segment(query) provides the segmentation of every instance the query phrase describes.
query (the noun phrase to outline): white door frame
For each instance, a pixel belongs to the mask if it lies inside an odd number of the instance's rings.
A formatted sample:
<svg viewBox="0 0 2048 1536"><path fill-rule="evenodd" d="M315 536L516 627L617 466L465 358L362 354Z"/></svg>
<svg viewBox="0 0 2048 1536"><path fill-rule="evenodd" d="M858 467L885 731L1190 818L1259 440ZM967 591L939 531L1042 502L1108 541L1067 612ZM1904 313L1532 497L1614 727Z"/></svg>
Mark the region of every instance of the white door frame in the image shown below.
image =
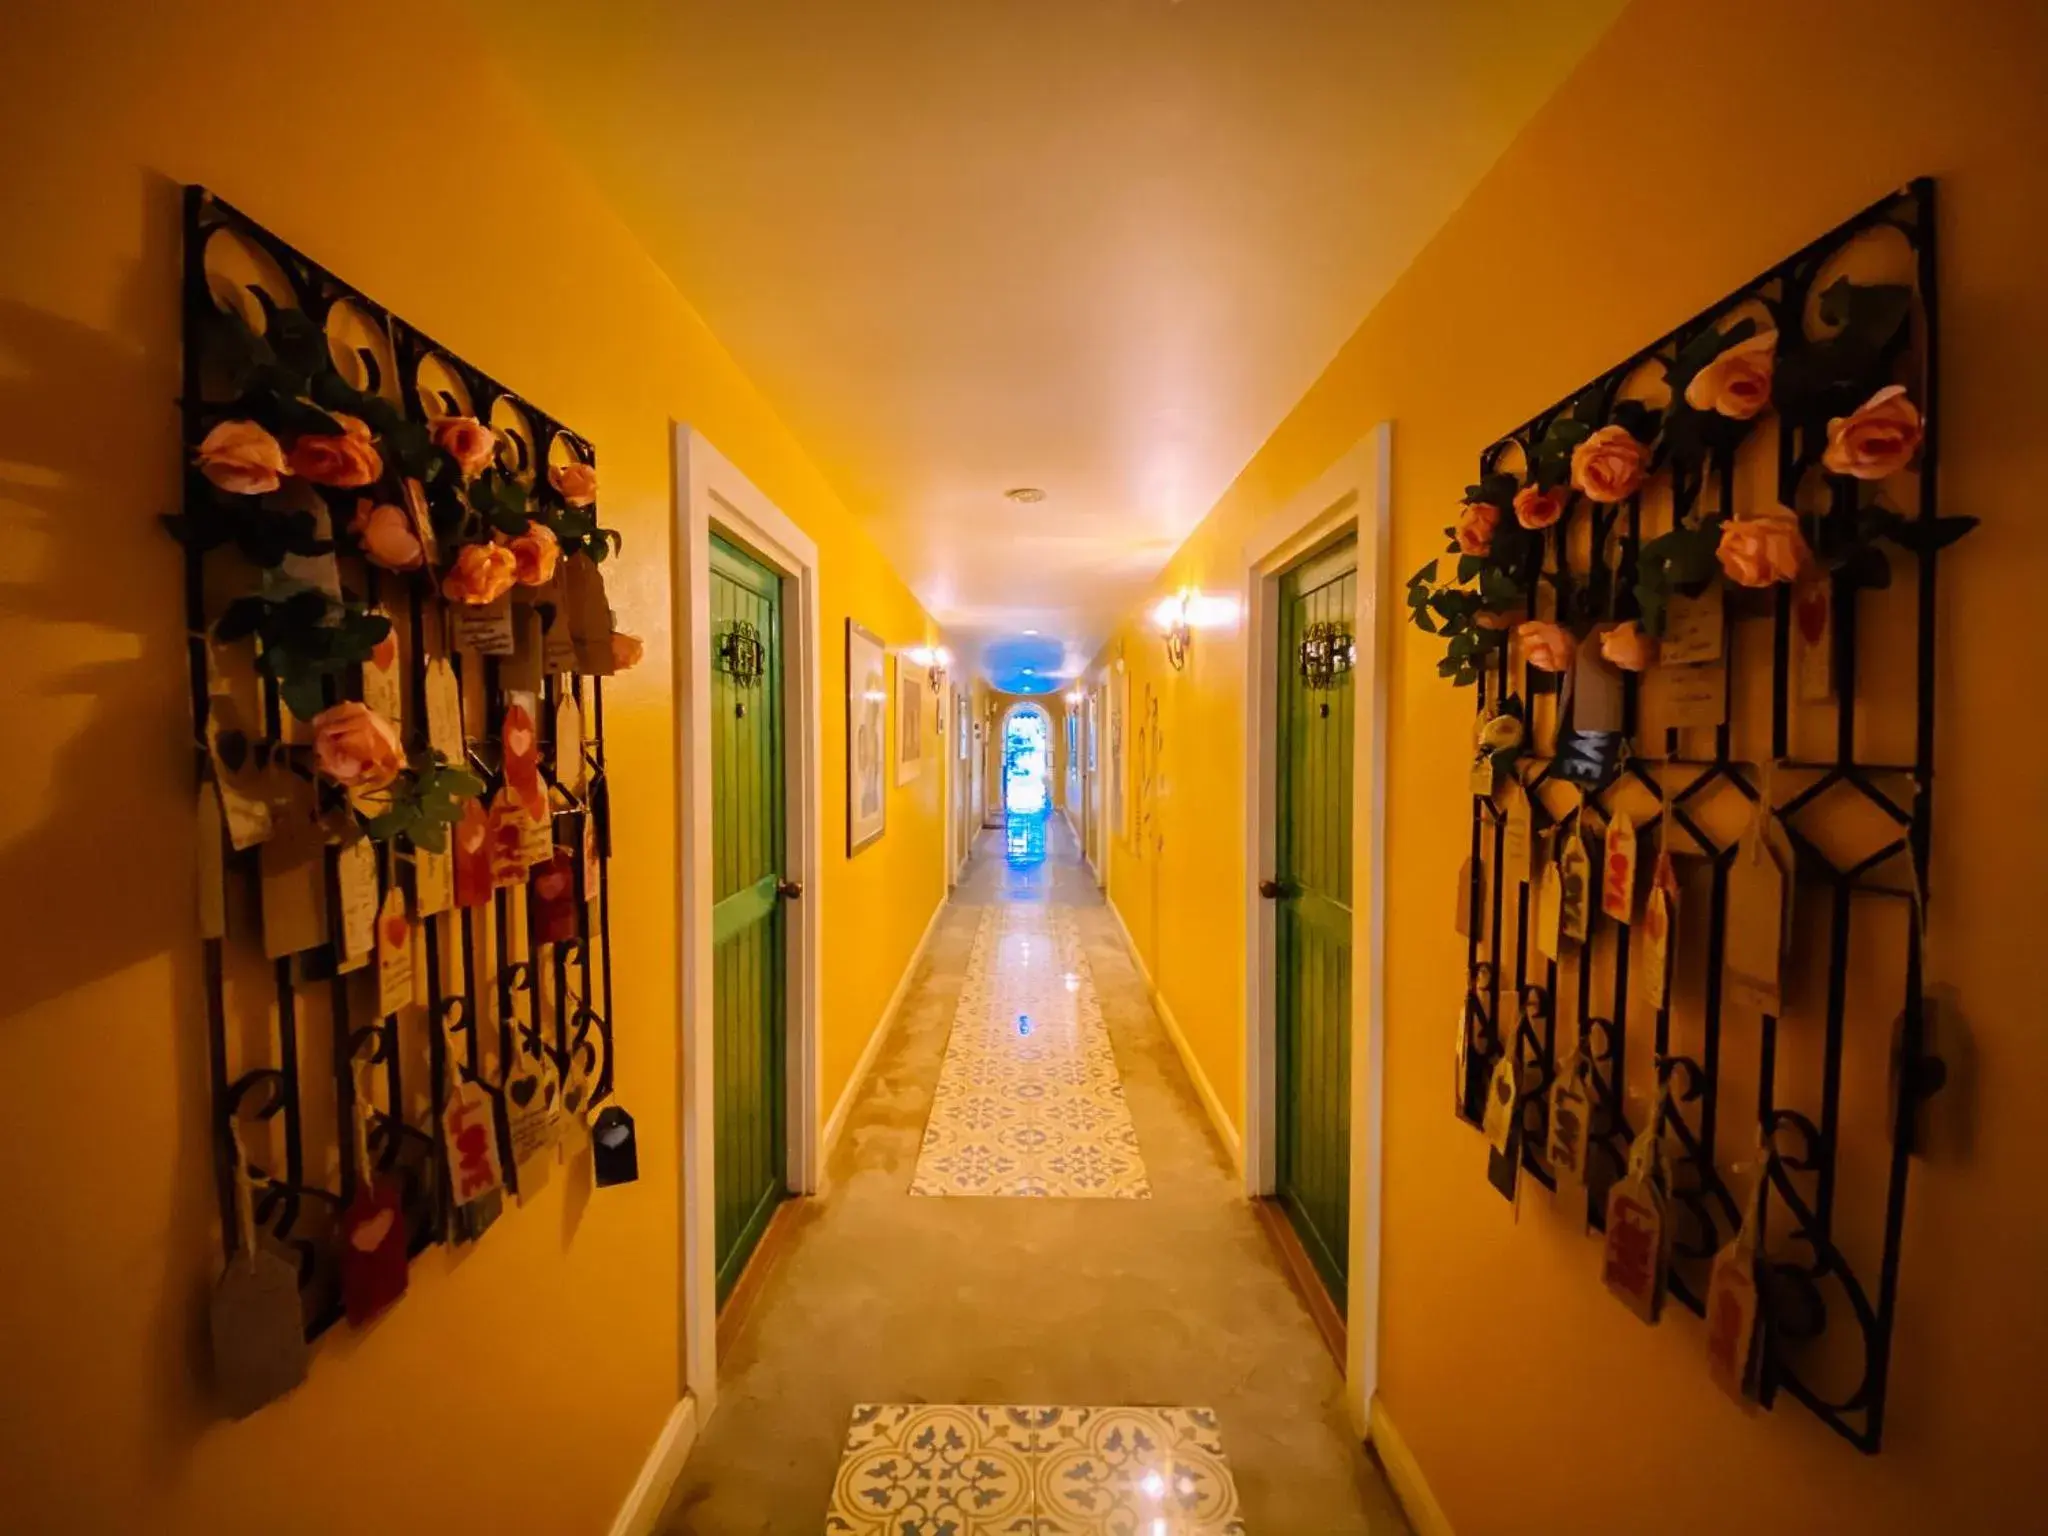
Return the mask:
<svg viewBox="0 0 2048 1536"><path fill-rule="evenodd" d="M1391 539L1390 423L1383 422L1255 531L1243 550L1250 638L1247 646L1246 995L1244 1179L1247 1195L1256 1199L1273 1193L1276 1170L1275 1123L1274 911L1256 885L1271 874L1275 859L1277 705L1274 683L1279 663L1279 583L1283 571L1354 529L1358 538L1358 608L1353 676L1360 706L1354 714L1353 857L1354 863L1350 1193L1346 1312L1346 1399L1362 1436L1377 1373L1384 1067L1385 802Z"/></svg>
<svg viewBox="0 0 2048 1536"><path fill-rule="evenodd" d="M677 761L679 1022L684 1380L703 1417L714 1404L717 1390L712 907L713 903L711 721L710 544L713 531L744 547L782 575L784 802L787 873L803 885L803 895L785 905L787 1178L792 1193L815 1193L819 1182L821 1089L819 1040L822 812L818 766L821 685L818 557L815 543L694 428L676 422L674 430L675 518L674 703Z"/></svg>

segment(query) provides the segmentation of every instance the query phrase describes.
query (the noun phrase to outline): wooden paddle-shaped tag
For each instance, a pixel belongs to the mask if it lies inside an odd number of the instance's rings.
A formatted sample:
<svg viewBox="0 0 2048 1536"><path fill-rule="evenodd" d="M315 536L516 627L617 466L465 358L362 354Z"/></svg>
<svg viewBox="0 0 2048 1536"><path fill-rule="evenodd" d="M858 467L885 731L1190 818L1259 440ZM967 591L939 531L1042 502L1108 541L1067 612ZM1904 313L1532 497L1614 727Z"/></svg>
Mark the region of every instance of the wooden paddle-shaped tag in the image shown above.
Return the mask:
<svg viewBox="0 0 2048 1536"><path fill-rule="evenodd" d="M368 1147L371 1112L370 1088L360 1058L355 1066L354 1143L356 1163L356 1193L341 1217L340 1285L345 1315L352 1326L360 1327L375 1319L407 1290L407 1237L397 1182L377 1172Z"/></svg>
<svg viewBox="0 0 2048 1536"><path fill-rule="evenodd" d="M1657 1176L1662 1115L1660 1106L1647 1130L1631 1145L1627 1175L1612 1186L1607 1200L1603 1276L1606 1286L1646 1323L1656 1323L1664 1294L1666 1258L1664 1200Z"/></svg>
<svg viewBox="0 0 2048 1536"><path fill-rule="evenodd" d="M1716 1384L1731 1398L1746 1405L1754 1404L1760 1359L1757 1251L1762 1239L1762 1202L1768 1171L1767 1159L1760 1145L1757 1177L1739 1232L1716 1256L1711 1267L1705 1313L1710 1373Z"/></svg>
<svg viewBox="0 0 2048 1536"><path fill-rule="evenodd" d="M237 1250L229 1259L210 1299L209 1320L216 1394L224 1412L241 1418L290 1391L306 1378L309 1357L295 1267L281 1255L259 1243L254 1215L252 1180L239 1130L230 1122L229 1131L233 1160Z"/></svg>

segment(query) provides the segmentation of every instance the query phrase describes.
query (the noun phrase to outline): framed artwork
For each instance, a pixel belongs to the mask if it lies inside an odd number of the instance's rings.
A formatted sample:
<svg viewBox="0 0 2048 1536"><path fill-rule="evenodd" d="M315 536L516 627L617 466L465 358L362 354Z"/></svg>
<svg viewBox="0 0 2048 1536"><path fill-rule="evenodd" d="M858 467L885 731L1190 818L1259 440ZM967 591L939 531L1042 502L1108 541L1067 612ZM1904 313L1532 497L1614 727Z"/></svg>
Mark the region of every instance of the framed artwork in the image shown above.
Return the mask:
<svg viewBox="0 0 2048 1536"><path fill-rule="evenodd" d="M896 657L896 723L897 729L896 784L908 784L919 776L922 765L922 690L925 668L906 656L900 655Z"/></svg>
<svg viewBox="0 0 2048 1536"><path fill-rule="evenodd" d="M885 765L887 746L887 652L878 636L849 618L846 629L847 777L846 800L847 849L849 857L881 837L885 829L886 806Z"/></svg>
<svg viewBox="0 0 2048 1536"><path fill-rule="evenodd" d="M1110 824L1112 832L1119 837L1125 835L1126 760L1124 741L1129 705L1129 681L1127 672L1119 671L1113 675L1108 692L1109 708L1109 770Z"/></svg>
<svg viewBox="0 0 2048 1536"><path fill-rule="evenodd" d="M965 691L957 691L955 701L955 716L957 740L957 755L959 762L969 761L971 736L970 701Z"/></svg>

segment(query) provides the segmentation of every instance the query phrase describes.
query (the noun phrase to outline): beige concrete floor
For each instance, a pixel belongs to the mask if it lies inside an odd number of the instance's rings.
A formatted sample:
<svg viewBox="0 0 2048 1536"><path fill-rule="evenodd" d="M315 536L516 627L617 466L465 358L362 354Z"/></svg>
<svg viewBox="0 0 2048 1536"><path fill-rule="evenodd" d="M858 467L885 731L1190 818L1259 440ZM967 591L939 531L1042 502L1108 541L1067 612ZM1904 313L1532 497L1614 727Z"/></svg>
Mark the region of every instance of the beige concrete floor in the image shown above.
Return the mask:
<svg viewBox="0 0 2048 1536"><path fill-rule="evenodd" d="M1073 839L1057 822L1052 859L1036 870L1010 870L993 835L982 836L971 872L944 912L896 1025L855 1105L831 1161L827 1193L813 1201L722 1368L720 1395L660 1527L666 1533L814 1533L821 1529L852 1406L860 1402L1205 1406L1215 1408L1250 1536L1398 1536L1409 1531L1380 1475L1347 1427L1337 1371L1249 1207L1091 879L1076 861ZM1150 1200L911 1197L907 1192L980 909L990 901L1049 898L1073 911L1083 938L1154 1192Z"/></svg>

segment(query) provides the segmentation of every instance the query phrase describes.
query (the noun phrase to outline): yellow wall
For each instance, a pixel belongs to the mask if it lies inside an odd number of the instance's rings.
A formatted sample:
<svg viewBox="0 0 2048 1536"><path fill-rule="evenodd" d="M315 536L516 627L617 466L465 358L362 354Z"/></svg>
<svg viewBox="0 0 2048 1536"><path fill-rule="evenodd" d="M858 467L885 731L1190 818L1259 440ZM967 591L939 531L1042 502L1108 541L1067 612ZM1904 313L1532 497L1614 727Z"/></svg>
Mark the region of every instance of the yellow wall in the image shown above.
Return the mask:
<svg viewBox="0 0 2048 1536"><path fill-rule="evenodd" d="M11 1532L604 1530L677 1398L678 1218L670 609L670 419L693 422L819 542L825 631L825 1102L833 1101L941 893L940 774L891 793L888 836L850 863L843 857L843 618L850 613L896 646L935 639L933 627L776 416L491 67L472 20L435 0L364 0L346 7L115 4L10 6L0 121L0 513L6 529L0 647L10 660L3 855L7 986L0 1061L9 1089L0 1149L9 1256L0 1265L0 1526ZM178 183L200 180L596 442L607 517L627 538L612 586L623 625L647 638L647 661L606 692L616 829L618 1076L643 1140L639 1185L591 1194L560 1177L468 1254L421 1259L407 1299L367 1332L322 1341L307 1385L241 1425L211 1422L204 1405L203 1298L219 1263L206 1118L205 1030L191 892L189 721L177 550L154 523L178 496Z"/></svg>
<svg viewBox="0 0 2048 1536"><path fill-rule="evenodd" d="M2015 627L2048 587L2048 543L2034 508L2048 295L2038 275L2048 228L2048 11L2037 5L1886 0L1640 0L1604 39L1357 332L1175 559L1158 588L1241 589L1240 553L1249 530L1382 419L1394 421L1394 580L1432 555L1482 446L1892 187L1922 172L1941 178L1944 508L1983 515L1985 526L1945 558L1931 974L1961 999L1952 1039L1976 1064L1942 1103L1936 1154L1912 1170L1885 1452L1863 1459L1795 1405L1745 1418L1708 1384L1700 1328L1687 1314L1647 1331L1600 1289L1593 1247L1564 1212L1525 1195L1519 1224L1485 1183L1477 1136L1452 1118L1447 1085L1465 949L1452 930L1453 884L1467 838L1470 699L1433 675L1439 648L1404 626L1392 641L1382 1398L1458 1533L1803 1531L2014 1530L2037 1525L2048 1343L2037 1295L2048 1257L2035 1128L2048 1059L2035 961L2020 936L2037 922L2047 856L2030 633ZM1242 636L1201 633L1180 675L1135 613L1123 633L1137 712L1145 680L1161 689L1165 768L1158 849L1119 848L1112 893L1209 1076L1241 1119L1241 905L1214 893L1243 890Z"/></svg>

